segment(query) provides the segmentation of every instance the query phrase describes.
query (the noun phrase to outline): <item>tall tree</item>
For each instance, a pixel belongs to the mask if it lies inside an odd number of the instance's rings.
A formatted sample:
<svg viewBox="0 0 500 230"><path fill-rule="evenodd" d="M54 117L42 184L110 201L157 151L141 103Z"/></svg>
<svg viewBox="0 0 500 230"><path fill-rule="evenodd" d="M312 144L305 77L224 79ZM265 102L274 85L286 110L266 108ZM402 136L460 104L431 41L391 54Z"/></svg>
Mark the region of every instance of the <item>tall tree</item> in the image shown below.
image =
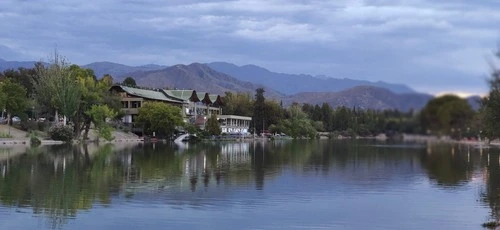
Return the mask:
<svg viewBox="0 0 500 230"><path fill-rule="evenodd" d="M217 115L213 114L214 115L211 115L207 121L206 127L205 128L211 136L212 135L220 135L221 133L221 128L217 118Z"/></svg>
<svg viewBox="0 0 500 230"><path fill-rule="evenodd" d="M488 82L490 89L489 94L482 100L481 107L480 111L482 116L482 127L483 135L491 139L495 137L500 137L500 69L494 69ZM496 55L500 59L500 48Z"/></svg>
<svg viewBox="0 0 500 230"><path fill-rule="evenodd" d="M127 77L123 80L122 84L127 86L131 86L133 87L137 86L135 79L131 77Z"/></svg>
<svg viewBox="0 0 500 230"><path fill-rule="evenodd" d="M48 67L37 69L37 74L39 78L34 87L36 95L36 99L40 105L56 112L56 119L58 112L66 118L72 119L77 113L81 94L81 89L76 77L70 70L67 61L56 52L51 63Z"/></svg>
<svg viewBox="0 0 500 230"><path fill-rule="evenodd" d="M253 126L255 130L256 133L262 133L266 128L267 127L265 123L266 111L265 112L266 107L264 94L265 90L261 88L256 89L256 90L254 106L253 113L254 116L252 122L253 120Z"/></svg>

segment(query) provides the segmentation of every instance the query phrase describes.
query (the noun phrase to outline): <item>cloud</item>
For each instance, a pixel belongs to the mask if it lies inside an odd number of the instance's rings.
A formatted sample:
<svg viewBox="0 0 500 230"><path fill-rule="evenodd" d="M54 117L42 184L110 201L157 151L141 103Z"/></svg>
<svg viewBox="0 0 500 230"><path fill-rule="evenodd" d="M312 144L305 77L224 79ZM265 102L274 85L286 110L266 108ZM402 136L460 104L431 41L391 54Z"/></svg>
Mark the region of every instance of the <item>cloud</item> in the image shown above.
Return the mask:
<svg viewBox="0 0 500 230"><path fill-rule="evenodd" d="M500 4L495 1L487 0L473 3L465 0L436 1L424 0L345 0L328 1L320 0L158 0L142 1L134 0L84 1L44 0L32 1L2 0L0 4L0 30L9 32L0 34L0 48L0 58L12 57L35 60L45 57L56 47L73 62L81 64L103 60L113 61L133 65L152 63L172 65L178 63L226 61L242 64L258 64L274 71L315 74L408 84L422 90L439 92L451 86L460 91L484 89L485 83L476 79L489 71L486 58L495 47L500 34L497 26L500 22L500 15L496 11ZM454 80L451 76L460 76L461 82L450 84Z"/></svg>

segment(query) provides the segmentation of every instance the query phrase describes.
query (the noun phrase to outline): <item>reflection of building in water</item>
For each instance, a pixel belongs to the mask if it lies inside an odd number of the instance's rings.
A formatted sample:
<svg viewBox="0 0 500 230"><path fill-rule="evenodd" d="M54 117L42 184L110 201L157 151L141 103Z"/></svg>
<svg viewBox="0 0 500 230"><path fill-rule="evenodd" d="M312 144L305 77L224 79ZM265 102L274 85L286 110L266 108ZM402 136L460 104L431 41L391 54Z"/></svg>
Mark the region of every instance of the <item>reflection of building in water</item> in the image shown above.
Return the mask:
<svg viewBox="0 0 500 230"><path fill-rule="evenodd" d="M185 159L183 162L183 172L185 179L189 179L191 186L191 190L195 190L196 185L199 181L203 181L204 186L208 186L209 183L214 181L213 179L215 176L215 183L219 184L223 174L227 174L230 170L232 171L246 168L245 165L250 166L251 158L249 150L249 143L245 143L231 143L220 145L220 151L217 155L212 154L208 154L204 151Z"/></svg>
<svg viewBox="0 0 500 230"><path fill-rule="evenodd" d="M221 146L221 150L220 159L218 159L218 164L222 163L231 164L243 164L251 162L251 158L249 150L250 143L240 142L242 143L231 143L225 144Z"/></svg>

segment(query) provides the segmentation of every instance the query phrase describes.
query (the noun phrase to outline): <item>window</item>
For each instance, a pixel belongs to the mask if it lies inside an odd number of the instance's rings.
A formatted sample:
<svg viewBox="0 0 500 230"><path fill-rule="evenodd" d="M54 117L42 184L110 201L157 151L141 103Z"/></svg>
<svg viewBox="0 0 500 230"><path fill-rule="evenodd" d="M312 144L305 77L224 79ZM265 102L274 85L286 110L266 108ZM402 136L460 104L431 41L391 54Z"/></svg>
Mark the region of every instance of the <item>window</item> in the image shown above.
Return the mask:
<svg viewBox="0 0 500 230"><path fill-rule="evenodd" d="M122 108L129 108L129 102L127 101L123 101L121 102L122 104Z"/></svg>
<svg viewBox="0 0 500 230"><path fill-rule="evenodd" d="M131 108L140 108L141 106L141 102L139 101L132 101L131 104Z"/></svg>

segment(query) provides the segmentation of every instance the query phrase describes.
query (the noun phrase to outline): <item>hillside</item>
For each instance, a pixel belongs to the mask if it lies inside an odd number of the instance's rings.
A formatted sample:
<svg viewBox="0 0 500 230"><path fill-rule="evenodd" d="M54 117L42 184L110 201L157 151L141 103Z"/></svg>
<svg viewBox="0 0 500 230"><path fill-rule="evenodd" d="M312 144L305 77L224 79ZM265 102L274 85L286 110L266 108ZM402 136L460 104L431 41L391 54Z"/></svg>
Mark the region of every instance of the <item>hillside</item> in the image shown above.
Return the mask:
<svg viewBox="0 0 500 230"><path fill-rule="evenodd" d="M32 68L34 67L36 62L34 61L9 61L2 59L0 59L0 71L3 71L9 69L17 69L21 67L24 68Z"/></svg>
<svg viewBox="0 0 500 230"><path fill-rule="evenodd" d="M264 87L260 85L247 82L241 81L229 75L218 72L203 64L194 63L189 65L177 65L159 70L135 72L127 74L135 79L138 85L150 87L161 88L194 89L198 91L203 91L213 93L217 93L223 95L226 91L239 92L248 92L254 95L255 89L261 87L265 88L266 96L272 98L281 98L282 94L272 89Z"/></svg>
<svg viewBox="0 0 500 230"><path fill-rule="evenodd" d="M404 111L412 109L418 110L424 107L426 104L432 97L431 95L421 94L398 94L394 93L389 90L382 88L370 86L359 86L338 92L310 92L300 93L285 97L283 100L285 104L290 104L294 102L313 104L321 104L325 102L329 104L333 107L346 106L367 109L375 109L379 110L386 109L398 109Z"/></svg>
<svg viewBox="0 0 500 230"><path fill-rule="evenodd" d="M166 66L156 65L152 64L140 66L130 66L117 63L109 62L94 62L89 64L82 66L84 68L88 68L92 69L97 77L101 77L106 74L111 75L117 81L121 81L125 78L128 73L142 71L146 71L157 70L161 69L166 68Z"/></svg>
<svg viewBox="0 0 500 230"><path fill-rule="evenodd" d="M347 78L341 79L325 77L316 77L309 75L288 74L272 72L264 68L258 66L252 65L237 66L231 63L219 62L208 63L207 65L218 71L235 77L240 80L264 85L289 95L304 92L336 92L363 85L368 86L372 86L384 88L396 93L415 93L414 90L405 85L385 83L380 81L376 82L349 79Z"/></svg>

